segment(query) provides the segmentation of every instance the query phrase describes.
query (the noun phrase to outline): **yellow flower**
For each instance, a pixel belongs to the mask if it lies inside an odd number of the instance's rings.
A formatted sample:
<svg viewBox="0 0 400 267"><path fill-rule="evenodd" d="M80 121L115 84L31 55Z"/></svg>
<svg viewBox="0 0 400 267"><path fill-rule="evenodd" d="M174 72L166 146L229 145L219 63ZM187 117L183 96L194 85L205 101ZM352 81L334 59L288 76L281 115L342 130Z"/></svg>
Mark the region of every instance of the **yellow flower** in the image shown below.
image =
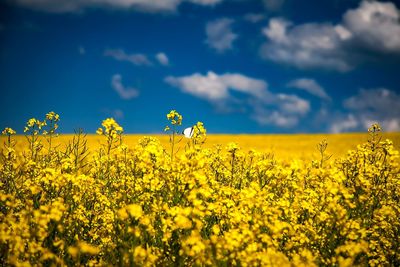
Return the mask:
<svg viewBox="0 0 400 267"><path fill-rule="evenodd" d="M183 119L182 115L181 115L175 110L171 110L167 115L167 119L170 120L172 125L181 125L182 123L182 119Z"/></svg>
<svg viewBox="0 0 400 267"><path fill-rule="evenodd" d="M68 250L67 250L70 255L74 258L75 258L77 257L79 253L79 249L76 247L69 247Z"/></svg>
<svg viewBox="0 0 400 267"><path fill-rule="evenodd" d="M133 218L138 219L143 215L143 211L140 205L135 204L131 204L127 206L126 205L126 209L130 216L135 217Z"/></svg>
<svg viewBox="0 0 400 267"><path fill-rule="evenodd" d="M190 229L192 226L192 222L185 216L180 214L175 217L174 221L176 224L177 228L186 229Z"/></svg>
<svg viewBox="0 0 400 267"><path fill-rule="evenodd" d="M373 123L375 124L372 124L370 128L369 127L368 132L372 133L373 132L380 132L381 130L381 128L379 124L377 123Z"/></svg>
<svg viewBox="0 0 400 267"><path fill-rule="evenodd" d="M98 128L96 132L98 135L103 135L103 129L102 128Z"/></svg>
<svg viewBox="0 0 400 267"><path fill-rule="evenodd" d="M8 136L12 135L15 135L16 134L16 130L15 132L12 128L6 127L2 132L3 135L10 135Z"/></svg>
<svg viewBox="0 0 400 267"><path fill-rule="evenodd" d="M143 261L146 257L147 253L146 249L142 248L144 247L138 246L137 246L134 251L134 255L135 261Z"/></svg>
<svg viewBox="0 0 400 267"><path fill-rule="evenodd" d="M56 122L60 120L59 115L56 113L52 111L46 114L46 119L52 121Z"/></svg>
<svg viewBox="0 0 400 267"><path fill-rule="evenodd" d="M85 254L94 255L98 254L100 250L96 247L85 242L81 241L78 246L79 246L80 252Z"/></svg>
<svg viewBox="0 0 400 267"><path fill-rule="evenodd" d="M227 151L231 153L235 153L238 149L239 151L239 147L237 143L231 142L229 144L228 142L227 148L226 146Z"/></svg>

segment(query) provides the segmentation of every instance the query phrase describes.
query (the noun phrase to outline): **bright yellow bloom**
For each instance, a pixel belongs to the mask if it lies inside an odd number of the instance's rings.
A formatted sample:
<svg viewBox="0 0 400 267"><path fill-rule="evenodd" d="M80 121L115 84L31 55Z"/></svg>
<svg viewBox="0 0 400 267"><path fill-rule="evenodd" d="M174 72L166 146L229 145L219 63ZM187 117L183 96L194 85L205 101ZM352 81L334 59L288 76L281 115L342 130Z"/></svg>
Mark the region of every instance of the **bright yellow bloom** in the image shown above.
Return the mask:
<svg viewBox="0 0 400 267"><path fill-rule="evenodd" d="M186 229L190 229L192 226L192 222L185 216L180 214L176 216L174 220L177 228Z"/></svg>
<svg viewBox="0 0 400 267"><path fill-rule="evenodd" d="M12 129L13 128L6 127L2 132L3 135L15 135L16 133L17 132Z"/></svg>
<svg viewBox="0 0 400 267"><path fill-rule="evenodd" d="M138 219L143 215L143 211L141 206L136 204L131 204L127 206L126 205L126 209L130 216L131 216L136 219Z"/></svg>
<svg viewBox="0 0 400 267"><path fill-rule="evenodd" d="M182 119L183 119L182 115L181 115L175 110L171 110L167 115L167 119L170 120L172 125L181 125L182 123Z"/></svg>
<svg viewBox="0 0 400 267"><path fill-rule="evenodd" d="M233 153L237 151L238 149L239 151L239 147L237 143L232 142L228 143L228 144L226 148L228 152Z"/></svg>
<svg viewBox="0 0 400 267"><path fill-rule="evenodd" d="M96 132L98 135L103 135L103 129L102 128L98 128Z"/></svg>
<svg viewBox="0 0 400 267"><path fill-rule="evenodd" d="M94 255L98 254L100 250L96 247L85 242L80 241L78 246L80 250L80 252L85 254Z"/></svg>
<svg viewBox="0 0 400 267"><path fill-rule="evenodd" d="M76 133L72 139L46 146L59 119L52 111L46 115L47 128L44 122L32 119L27 122L27 141L16 138L18 143L11 139L12 130L5 130L4 145L0 150L0 245L4 251L1 261L8 266L76 265L99 266L165 266L224 266L229 265L252 266L392 266L400 262L398 233L400 208L399 199L400 154L396 147L397 141L382 140L378 126L373 126L367 143L361 144L342 157L330 160L321 152L327 149L328 142L317 143L323 138L317 138L309 145L310 155L306 160L297 157L281 158L268 151L247 150L250 144L242 144L244 149L232 141L226 147L202 148L207 133L201 121L194 126L193 137L184 144L178 142L181 136L175 136L177 125L183 119L175 110L166 115L174 132L169 142L177 142L170 154L162 141L154 137L145 137L133 145L123 138L123 128L110 118L103 121L99 133L107 143L96 144L98 138L91 139ZM45 130L48 136L37 135Z"/></svg>

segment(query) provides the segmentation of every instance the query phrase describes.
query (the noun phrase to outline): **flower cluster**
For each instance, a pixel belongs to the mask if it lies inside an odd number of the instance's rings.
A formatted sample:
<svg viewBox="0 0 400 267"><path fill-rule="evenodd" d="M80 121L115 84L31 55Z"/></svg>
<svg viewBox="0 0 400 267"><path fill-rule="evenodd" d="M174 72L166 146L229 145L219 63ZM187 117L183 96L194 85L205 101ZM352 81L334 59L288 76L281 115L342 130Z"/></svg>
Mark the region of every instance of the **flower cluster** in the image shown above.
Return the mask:
<svg viewBox="0 0 400 267"><path fill-rule="evenodd" d="M59 114L56 113L52 111L46 114L46 121L45 119L46 125L50 126L47 128L49 128L48 130L44 130L43 133L45 135L50 134L48 135L53 135L58 128L58 123L60 119Z"/></svg>
<svg viewBox="0 0 400 267"><path fill-rule="evenodd" d="M9 136L14 135L16 134L16 130L15 132L12 128L7 127L2 131L2 135L6 135Z"/></svg>
<svg viewBox="0 0 400 267"><path fill-rule="evenodd" d="M123 133L123 128L112 118L108 118L104 120L103 119L102 126L104 128L98 128L98 130L96 132L97 134L102 135L108 136L112 138L115 138Z"/></svg>
<svg viewBox="0 0 400 267"><path fill-rule="evenodd" d="M171 110L167 115L167 119L172 122L170 123L173 125L181 125L182 123L182 116L175 110Z"/></svg>
<svg viewBox="0 0 400 267"><path fill-rule="evenodd" d="M46 123L45 119L44 121L37 120L36 118L32 118L28 120L24 129L24 133L28 133L34 135L38 135L42 129L46 124Z"/></svg>
<svg viewBox="0 0 400 267"><path fill-rule="evenodd" d="M81 130L65 146L54 146L52 151L28 146L8 146L6 141L4 150L13 149L12 157L0 157L0 266L54 265L59 266L322 266L400 266L400 185L400 156L390 140L381 140L376 126L369 141L348 152L346 156L334 160L325 154L328 144L325 140L317 146L322 159L306 160L291 159L287 160L276 159L273 155L254 150L247 152L237 142L211 149L203 148L200 143L171 153L155 137L143 137L136 145L128 146L122 138L123 129L112 119L105 119L99 131L106 144L91 145L89 151ZM174 126L182 124L182 117L175 110L167 117ZM206 131L202 123L198 123L194 138L205 135ZM27 127L38 129L43 126L41 122L32 119ZM39 142L49 136L34 134L33 142ZM3 133L9 137L13 131L5 129ZM55 116L45 119L56 122Z"/></svg>

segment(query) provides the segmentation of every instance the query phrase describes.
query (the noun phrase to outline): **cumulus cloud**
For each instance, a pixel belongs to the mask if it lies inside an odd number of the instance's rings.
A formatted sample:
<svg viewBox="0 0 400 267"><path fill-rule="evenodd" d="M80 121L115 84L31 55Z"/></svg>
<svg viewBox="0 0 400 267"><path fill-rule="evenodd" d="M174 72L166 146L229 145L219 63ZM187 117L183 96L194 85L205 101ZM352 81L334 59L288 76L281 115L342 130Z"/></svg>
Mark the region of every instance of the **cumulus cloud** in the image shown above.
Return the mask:
<svg viewBox="0 0 400 267"><path fill-rule="evenodd" d="M122 77L120 74L116 74L112 76L111 83L112 88L117 92L122 99L128 100L136 97L139 95L139 91L137 89L130 87L125 87L122 83Z"/></svg>
<svg viewBox="0 0 400 267"><path fill-rule="evenodd" d="M312 23L293 26L291 22L280 18L274 18L269 21L269 26L263 29L263 33L269 41L264 44L261 48L261 55L266 59L285 64L292 65L301 69L323 68L341 71L347 71L353 68L352 63L348 61L348 56L347 52L341 49L343 44L346 40L344 29L336 27L330 24L320 24Z"/></svg>
<svg viewBox="0 0 400 267"><path fill-rule="evenodd" d="M135 65L140 66L153 66L153 62L150 60L146 54L138 53L129 54L122 49L108 49L104 51L104 56L110 57L116 60L129 62ZM159 52L154 56L158 63L164 66L168 66L169 64L169 60L168 56L164 53L163 52Z"/></svg>
<svg viewBox="0 0 400 267"><path fill-rule="evenodd" d="M223 1L224 0L190 0L189 2L200 5L208 6L212 6L217 4Z"/></svg>
<svg viewBox="0 0 400 267"><path fill-rule="evenodd" d="M400 131L400 95L395 92L385 88L378 88L376 89L361 89L358 94L348 98L343 101L343 106L347 112L352 115L347 115L347 118L342 116L334 120L330 131L337 132L352 130L359 130L364 131L370 127L372 123L379 123L382 127L384 131Z"/></svg>
<svg viewBox="0 0 400 267"><path fill-rule="evenodd" d="M302 117L309 113L310 109L310 102L295 95L281 94L270 94L267 100L261 101L258 99L253 101L252 106L254 108L254 112L252 113L251 118L259 124L264 126L269 125L273 125L284 128L290 128L296 126L299 122Z"/></svg>
<svg viewBox="0 0 400 267"><path fill-rule="evenodd" d="M263 29L263 33L267 39L260 49L261 56L266 59L280 63L294 66L301 69L309 69L322 68L344 72L352 69L369 56L359 51L367 50L376 54L383 53L389 53L400 54L400 12L393 3L387 3L372 1L362 1L359 7L349 10L344 14L341 22L337 24L329 23L310 23L295 25L288 21L282 18L271 18L268 26Z"/></svg>
<svg viewBox="0 0 400 267"><path fill-rule="evenodd" d="M268 84L266 81L249 77L238 73L226 73L220 75L210 71L205 75L197 73L187 76L179 77L167 76L164 81L172 86L179 88L183 92L208 101L217 107L224 106L235 100L233 92L239 92L245 95L239 103L245 110L250 109L250 117L261 125L275 125L281 127L293 127L298 123L300 118L306 115L310 110L310 106L309 102L295 95L281 94L273 94L268 89Z"/></svg>
<svg viewBox="0 0 400 267"><path fill-rule="evenodd" d="M261 125L272 125L284 128L289 128L294 126L298 124L299 120L300 119L296 116L283 114L281 111L272 111L265 109L260 106L256 106L256 108L255 112L252 116L253 119Z"/></svg>
<svg viewBox="0 0 400 267"><path fill-rule="evenodd" d="M158 53L157 53L155 57L156 57L157 61L162 65L167 66L169 65L169 60L166 54L162 52Z"/></svg>
<svg viewBox="0 0 400 267"><path fill-rule="evenodd" d="M226 18L222 18L206 23L206 37L207 37L205 42L212 48L221 53L222 52L232 49L233 43L239 36L233 32L231 28L233 21L234 20Z"/></svg>
<svg viewBox="0 0 400 267"><path fill-rule="evenodd" d="M177 87L182 91L203 99L211 101L216 101L226 99L230 97L229 90L237 91L259 97L263 96L267 88L267 84L265 81L248 77L241 74L234 74L228 73L219 75L211 71L209 71L206 76L199 73L196 73L188 76L178 77L169 76L164 79L170 85Z"/></svg>
<svg viewBox="0 0 400 267"><path fill-rule="evenodd" d="M368 128L372 122L379 122L386 131L396 131L400 130L400 95L393 91L383 88L379 88L377 89L361 89L358 94L345 100L343 104L345 108L357 114L364 128Z"/></svg>
<svg viewBox="0 0 400 267"><path fill-rule="evenodd" d="M301 98L295 95L281 94L277 94L276 98L277 98L280 108L287 113L304 115L310 111L310 105L308 101Z"/></svg>
<svg viewBox="0 0 400 267"><path fill-rule="evenodd" d="M152 13L157 13L161 12L166 13L176 12L179 5L184 2L191 2L189 3L205 6L212 6L222 1L223 0L72 0L39 0L14 0L15 4L32 9L52 13L68 13L81 12L86 9L93 8L126 9Z"/></svg>
<svg viewBox="0 0 400 267"><path fill-rule="evenodd" d="M359 122L356 119L353 114L348 114L347 116L343 116L339 119L337 119L333 122L331 123L330 128L330 132L335 133L339 133L354 130L359 126Z"/></svg>
<svg viewBox="0 0 400 267"><path fill-rule="evenodd" d="M263 3L266 9L272 11L276 11L280 9L283 5L285 1L286 0L263 0Z"/></svg>
<svg viewBox="0 0 400 267"><path fill-rule="evenodd" d="M111 57L119 61L124 61L129 62L135 65L139 66L143 65L147 66L151 66L152 62L149 60L145 54L139 54L141 53L133 54L129 54L124 51L125 50L119 49L106 49L104 53L105 56Z"/></svg>
<svg viewBox="0 0 400 267"><path fill-rule="evenodd" d="M304 78L300 78L291 81L287 83L286 87L294 88L306 91L307 92L322 99L329 100L330 100L330 98L323 87L317 83L314 79Z"/></svg>
<svg viewBox="0 0 400 267"><path fill-rule="evenodd" d="M344 24L359 42L373 50L378 50L386 52L400 52L400 12L392 2L363 1L357 9L347 11L343 18Z"/></svg>
<svg viewBox="0 0 400 267"><path fill-rule="evenodd" d="M248 13L246 14L245 14L243 18L247 21L251 22L252 23L257 23L264 20L267 17L263 14L259 13Z"/></svg>

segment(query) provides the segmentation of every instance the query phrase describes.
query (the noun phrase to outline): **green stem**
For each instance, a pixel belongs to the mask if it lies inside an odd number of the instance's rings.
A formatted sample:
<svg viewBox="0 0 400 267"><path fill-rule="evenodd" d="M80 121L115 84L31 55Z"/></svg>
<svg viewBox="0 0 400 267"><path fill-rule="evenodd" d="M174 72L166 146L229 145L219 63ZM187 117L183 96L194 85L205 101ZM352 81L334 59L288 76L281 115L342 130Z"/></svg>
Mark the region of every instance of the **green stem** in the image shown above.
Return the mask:
<svg viewBox="0 0 400 267"><path fill-rule="evenodd" d="M175 125L173 126L172 137L171 152L171 160L172 160L174 156L174 152L175 136Z"/></svg>

